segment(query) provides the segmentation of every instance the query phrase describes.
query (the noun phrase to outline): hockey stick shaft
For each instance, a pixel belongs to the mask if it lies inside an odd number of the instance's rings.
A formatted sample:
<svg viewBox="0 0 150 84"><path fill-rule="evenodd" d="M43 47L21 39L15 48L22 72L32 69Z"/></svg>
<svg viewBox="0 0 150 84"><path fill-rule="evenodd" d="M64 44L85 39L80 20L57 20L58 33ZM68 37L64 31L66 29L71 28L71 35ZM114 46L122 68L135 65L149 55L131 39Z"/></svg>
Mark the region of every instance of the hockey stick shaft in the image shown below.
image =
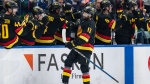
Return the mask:
<svg viewBox="0 0 150 84"><path fill-rule="evenodd" d="M117 80L105 71L93 62L80 52L76 49L74 47L73 50L77 52L79 54L84 58L90 62L98 68L108 76L118 83L120 82Z"/></svg>

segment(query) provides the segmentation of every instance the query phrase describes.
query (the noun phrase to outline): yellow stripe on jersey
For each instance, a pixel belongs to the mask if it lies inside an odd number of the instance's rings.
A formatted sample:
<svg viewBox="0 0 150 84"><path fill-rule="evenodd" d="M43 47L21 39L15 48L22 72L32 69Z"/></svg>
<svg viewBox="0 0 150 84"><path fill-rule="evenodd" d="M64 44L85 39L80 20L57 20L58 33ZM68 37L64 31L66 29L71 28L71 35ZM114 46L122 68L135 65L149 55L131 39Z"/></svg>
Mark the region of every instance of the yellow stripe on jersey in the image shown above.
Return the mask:
<svg viewBox="0 0 150 84"><path fill-rule="evenodd" d="M106 43L110 43L111 41L112 40L108 40L101 37L96 34L95 37L96 38Z"/></svg>
<svg viewBox="0 0 150 84"><path fill-rule="evenodd" d="M150 24L149 26L150 23L147 23L147 30L150 31Z"/></svg>
<svg viewBox="0 0 150 84"><path fill-rule="evenodd" d="M80 38L86 42L88 42L90 40L84 36L80 35L79 38Z"/></svg>
<svg viewBox="0 0 150 84"><path fill-rule="evenodd" d="M21 35L23 32L23 28L22 28L16 33L19 35Z"/></svg>
<svg viewBox="0 0 150 84"><path fill-rule="evenodd" d="M111 28L114 29L116 25L116 21L114 21Z"/></svg>
<svg viewBox="0 0 150 84"><path fill-rule="evenodd" d="M80 50L84 50L93 51L93 48L89 47L81 46L76 46L75 48Z"/></svg>
<svg viewBox="0 0 150 84"><path fill-rule="evenodd" d="M18 35L16 39L13 43L12 43L9 45L4 47L10 49L11 48L18 42L19 38Z"/></svg>
<svg viewBox="0 0 150 84"><path fill-rule="evenodd" d="M49 40L47 40L35 39L35 42L40 43L52 43L56 40L55 39Z"/></svg>

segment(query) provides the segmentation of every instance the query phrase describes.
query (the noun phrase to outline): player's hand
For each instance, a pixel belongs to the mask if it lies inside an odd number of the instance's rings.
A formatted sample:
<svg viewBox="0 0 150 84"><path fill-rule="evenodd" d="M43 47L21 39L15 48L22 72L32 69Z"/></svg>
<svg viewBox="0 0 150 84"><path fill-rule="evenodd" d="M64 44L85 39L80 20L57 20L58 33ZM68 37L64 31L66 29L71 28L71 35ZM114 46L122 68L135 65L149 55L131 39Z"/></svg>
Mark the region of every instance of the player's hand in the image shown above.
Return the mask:
<svg viewBox="0 0 150 84"><path fill-rule="evenodd" d="M26 24L29 20L29 14L27 14L24 16L24 20Z"/></svg>
<svg viewBox="0 0 150 84"><path fill-rule="evenodd" d="M45 27L49 22L49 20L47 16L44 16L41 21Z"/></svg>
<svg viewBox="0 0 150 84"><path fill-rule="evenodd" d="M65 43L65 47L69 48L70 49L74 48L75 44L74 46L73 42L67 42L69 43Z"/></svg>
<svg viewBox="0 0 150 84"><path fill-rule="evenodd" d="M73 13L73 14L75 18L76 19L80 19L82 15L81 11L80 11Z"/></svg>

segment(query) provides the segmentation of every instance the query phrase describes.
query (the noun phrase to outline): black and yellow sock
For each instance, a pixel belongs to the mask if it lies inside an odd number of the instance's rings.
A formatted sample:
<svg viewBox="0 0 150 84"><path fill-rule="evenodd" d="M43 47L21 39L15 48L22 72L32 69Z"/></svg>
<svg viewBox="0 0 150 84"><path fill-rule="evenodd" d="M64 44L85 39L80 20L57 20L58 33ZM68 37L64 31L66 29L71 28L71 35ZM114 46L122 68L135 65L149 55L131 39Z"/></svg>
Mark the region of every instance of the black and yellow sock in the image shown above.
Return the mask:
<svg viewBox="0 0 150 84"><path fill-rule="evenodd" d="M90 75L88 74L84 74L82 75L83 83L84 84L90 84Z"/></svg>
<svg viewBox="0 0 150 84"><path fill-rule="evenodd" d="M71 70L68 68L64 68L63 73L63 78L62 79L63 83L68 83L70 75L71 75L72 70Z"/></svg>

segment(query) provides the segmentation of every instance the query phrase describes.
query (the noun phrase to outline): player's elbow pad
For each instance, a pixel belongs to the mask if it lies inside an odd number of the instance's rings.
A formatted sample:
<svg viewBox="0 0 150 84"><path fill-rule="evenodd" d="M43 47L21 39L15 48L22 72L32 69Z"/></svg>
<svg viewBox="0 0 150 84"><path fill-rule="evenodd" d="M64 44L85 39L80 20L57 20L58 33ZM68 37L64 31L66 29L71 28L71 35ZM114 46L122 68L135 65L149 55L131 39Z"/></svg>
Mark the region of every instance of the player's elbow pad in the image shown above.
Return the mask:
<svg viewBox="0 0 150 84"><path fill-rule="evenodd" d="M23 33L23 27L21 26L19 27L14 31L18 34L16 35L20 35L19 36Z"/></svg>
<svg viewBox="0 0 150 84"><path fill-rule="evenodd" d="M79 38L77 38L75 43L78 45L83 44L88 42L90 38L90 36L83 33L83 34L80 35Z"/></svg>
<svg viewBox="0 0 150 84"><path fill-rule="evenodd" d="M116 25L116 21L115 20L111 20L113 21L109 22L108 26L109 28L114 29Z"/></svg>

